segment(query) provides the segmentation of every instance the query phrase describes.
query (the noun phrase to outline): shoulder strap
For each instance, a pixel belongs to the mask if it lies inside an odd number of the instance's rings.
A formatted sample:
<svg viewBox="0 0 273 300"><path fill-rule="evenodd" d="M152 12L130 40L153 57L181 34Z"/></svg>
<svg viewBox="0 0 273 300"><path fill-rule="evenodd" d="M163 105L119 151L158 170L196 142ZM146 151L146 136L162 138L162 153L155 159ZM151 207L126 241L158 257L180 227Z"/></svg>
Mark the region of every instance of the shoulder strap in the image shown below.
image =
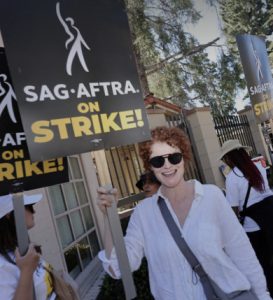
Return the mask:
<svg viewBox="0 0 273 300"><path fill-rule="evenodd" d="M241 220L240 220L242 225L243 225L245 217L246 210L248 201L251 188L251 184L249 182L248 184L248 188L245 198L242 211L241 214Z"/></svg>
<svg viewBox="0 0 273 300"><path fill-rule="evenodd" d="M189 247L185 240L181 235L181 233L178 227L173 219L169 210L163 198L159 196L158 200L158 204L162 215L164 219L171 234L180 250L189 263L193 270L193 271L197 273L203 286L206 295L208 299L213 299L214 295L214 291L207 274L198 260Z"/></svg>
<svg viewBox="0 0 273 300"><path fill-rule="evenodd" d="M9 253L4 252L6 253L1 253L4 258L9 262L12 264L16 265L15 260L14 262L11 258L8 254Z"/></svg>

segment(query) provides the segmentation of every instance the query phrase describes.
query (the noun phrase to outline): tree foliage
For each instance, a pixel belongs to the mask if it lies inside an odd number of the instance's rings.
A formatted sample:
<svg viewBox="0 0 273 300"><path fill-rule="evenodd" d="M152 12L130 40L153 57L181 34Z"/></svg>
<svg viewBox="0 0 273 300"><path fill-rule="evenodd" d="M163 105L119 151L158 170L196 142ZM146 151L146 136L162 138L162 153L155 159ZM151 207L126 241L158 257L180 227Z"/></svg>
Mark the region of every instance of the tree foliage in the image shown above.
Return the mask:
<svg viewBox="0 0 273 300"><path fill-rule="evenodd" d="M165 99L169 99L175 103L191 106L200 103L212 107L214 115L224 115L234 111L234 101L236 92L240 85L240 80L234 76L234 69L231 60L226 53L221 52L217 62L210 61L206 51L207 47L216 45L217 37L212 41L210 41L202 46L195 37L187 31L187 23L196 23L202 17L200 13L195 10L192 0L127 0L126 3L130 23L136 58L141 79L145 93L153 92L158 97Z"/></svg>
<svg viewBox="0 0 273 300"><path fill-rule="evenodd" d="M236 34L247 34L258 35L267 37L273 34L273 0L250 0L246 1L226 0L220 0L220 12L223 22L223 29L229 50L233 57L234 63L239 73L243 73L236 41ZM268 40L266 41L269 57L272 64L273 62L273 42Z"/></svg>
<svg viewBox="0 0 273 300"><path fill-rule="evenodd" d="M227 43L233 52L238 53L235 39L237 34L242 34L247 33L247 34L267 36L272 34L273 29L272 24L269 24L273 1L271 0L250 0L246 1L226 0L220 0L220 9L224 27L222 27L227 39Z"/></svg>

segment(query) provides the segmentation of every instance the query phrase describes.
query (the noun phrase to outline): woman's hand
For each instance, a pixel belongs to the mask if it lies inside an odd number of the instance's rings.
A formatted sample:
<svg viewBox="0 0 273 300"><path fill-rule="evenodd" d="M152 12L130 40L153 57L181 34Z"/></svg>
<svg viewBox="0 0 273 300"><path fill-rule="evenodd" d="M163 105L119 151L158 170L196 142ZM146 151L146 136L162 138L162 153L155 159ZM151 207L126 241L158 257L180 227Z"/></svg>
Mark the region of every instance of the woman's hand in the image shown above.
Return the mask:
<svg viewBox="0 0 273 300"><path fill-rule="evenodd" d="M97 190L98 195L98 199L97 204L103 214L106 214L106 209L107 207L111 207L113 202L116 201L117 203L117 189L114 188L108 189L104 187L99 187Z"/></svg>
<svg viewBox="0 0 273 300"><path fill-rule="evenodd" d="M37 253L33 244L30 244L27 253L23 256L21 256L17 248L15 251L16 264L20 270L20 276L16 290L14 295L13 300L26 300L33 299L33 274L36 269L37 268L40 257L41 256Z"/></svg>
<svg viewBox="0 0 273 300"><path fill-rule="evenodd" d="M15 252L16 264L22 273L24 273L24 272L33 274L36 269L37 268L40 257L39 253L36 252L35 247L33 244L30 244L27 253L23 256L21 256L18 249L15 250Z"/></svg>

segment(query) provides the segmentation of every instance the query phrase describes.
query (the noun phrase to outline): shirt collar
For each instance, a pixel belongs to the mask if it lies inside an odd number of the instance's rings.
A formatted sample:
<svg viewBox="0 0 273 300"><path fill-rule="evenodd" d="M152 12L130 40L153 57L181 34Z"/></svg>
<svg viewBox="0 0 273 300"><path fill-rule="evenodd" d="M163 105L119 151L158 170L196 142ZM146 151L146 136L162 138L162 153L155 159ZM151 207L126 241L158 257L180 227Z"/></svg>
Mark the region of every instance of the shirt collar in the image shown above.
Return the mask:
<svg viewBox="0 0 273 300"><path fill-rule="evenodd" d="M198 181L194 179L190 180L188 180L194 182L194 190L195 194L194 196L194 200L199 200L204 194L204 189L202 184ZM161 189L162 188L160 185L160 187L155 195L157 200L159 196L162 197L162 198L167 200L167 198L162 194Z"/></svg>

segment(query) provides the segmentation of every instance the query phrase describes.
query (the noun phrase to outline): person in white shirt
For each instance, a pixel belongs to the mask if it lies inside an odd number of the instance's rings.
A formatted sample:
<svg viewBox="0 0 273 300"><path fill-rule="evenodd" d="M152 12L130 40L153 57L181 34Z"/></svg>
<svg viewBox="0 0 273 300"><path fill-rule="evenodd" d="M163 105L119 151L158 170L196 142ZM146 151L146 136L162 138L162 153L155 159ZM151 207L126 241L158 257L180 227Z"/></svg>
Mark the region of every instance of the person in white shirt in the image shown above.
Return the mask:
<svg viewBox="0 0 273 300"><path fill-rule="evenodd" d="M185 164L191 160L191 147L188 139L184 132L177 128L158 127L151 131L152 140L142 143L140 147L140 155L143 161L145 169L152 170L161 184L158 192L151 197L144 199L135 209L130 219L125 238L125 244L132 272L138 268L144 255L147 259L151 292L156 300L205 300L206 296L202 284L197 275L181 252L173 238L161 214L158 204L159 196L163 198L183 236L187 243L210 277L214 279L220 288L227 293L252 289L259 300L267 300L271 299L267 291L265 278L259 263L244 231L220 189L214 185L208 184L202 184L196 180L184 181ZM99 253L99 257L103 264L105 270L114 278L120 278L120 271L115 251L111 239L109 227L106 232L104 241L105 249ZM98 192L98 204L103 214L115 199L117 194L115 188L110 194L105 188L99 187Z"/></svg>
<svg viewBox="0 0 273 300"><path fill-rule="evenodd" d="M17 239L13 207L12 194L0 196L0 300L29 300L33 299L33 285L35 290L35 300L56 300L56 295L53 289L53 285L51 277L44 267L48 268L49 266L40 256L37 247L30 243L27 253L23 256L20 255L17 246ZM25 207L25 218L27 229L31 228L35 225L34 220L34 215L35 211L33 205L42 199L42 194L28 195L24 194L23 198Z"/></svg>
<svg viewBox="0 0 273 300"><path fill-rule="evenodd" d="M273 193L270 188L268 182L265 169L260 162L253 162L247 151L251 151L252 148L248 146L244 146L237 140L232 139L225 142L221 148L221 155L220 157L231 169L226 178L226 198L233 208L236 214L243 214L243 208L249 184L251 185L246 207L246 214L250 208L254 209L262 204L267 204L267 201L273 201L272 197ZM254 219L246 215L243 221L243 226L248 236L258 258L263 268L266 277L268 289L273 297L273 264L272 259L273 255L270 244L268 242L267 236L260 226L254 220ZM264 216L271 211L266 209L267 211ZM272 223L272 217L270 217L270 223ZM273 243L273 240L271 236L272 243Z"/></svg>

